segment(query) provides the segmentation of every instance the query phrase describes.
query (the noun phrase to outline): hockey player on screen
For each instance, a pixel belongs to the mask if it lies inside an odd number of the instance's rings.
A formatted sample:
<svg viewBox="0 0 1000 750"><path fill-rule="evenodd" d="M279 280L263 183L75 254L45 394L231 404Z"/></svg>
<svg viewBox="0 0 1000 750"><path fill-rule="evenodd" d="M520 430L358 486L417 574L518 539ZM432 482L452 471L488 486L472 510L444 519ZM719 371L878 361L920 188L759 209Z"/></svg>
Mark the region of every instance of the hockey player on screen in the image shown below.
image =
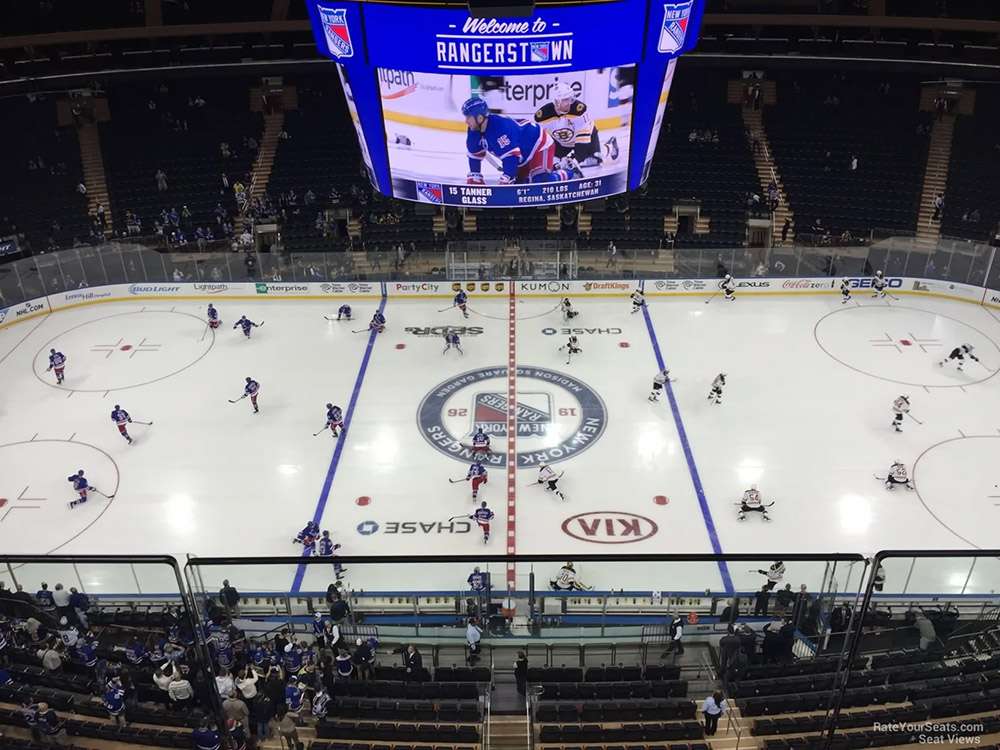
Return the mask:
<svg viewBox="0 0 1000 750"><path fill-rule="evenodd" d="M485 184L481 164L488 154L500 161L503 170L498 183L502 185L566 181L583 176L579 169L572 171L555 168L555 143L545 129L533 122L521 123L510 117L491 113L485 100L479 97L472 97L463 104L462 111L467 127L467 149L469 168L467 184Z"/></svg>
<svg viewBox="0 0 1000 750"><path fill-rule="evenodd" d="M547 131L555 142L555 153L558 163L568 169L577 169L581 167L597 167L604 163L598 130L584 102L577 98L574 90L569 84L559 81L552 88L552 100L536 111L533 119Z"/></svg>
<svg viewBox="0 0 1000 750"><path fill-rule="evenodd" d="M974 347L969 344L964 344L952 350L948 357L938 362L938 366L943 366L948 363L953 362L957 363L957 369L959 372L963 371L964 362L966 357L980 363L980 361L973 351Z"/></svg>
<svg viewBox="0 0 1000 750"><path fill-rule="evenodd" d="M734 293L735 289L735 282L730 274L726 274L724 278L719 283L719 288L724 294L724 298L728 301L734 301L735 297Z"/></svg>
<svg viewBox="0 0 1000 750"><path fill-rule="evenodd" d="M765 505L759 492L756 485L752 485L749 489L745 491L740 502L740 509L738 515L738 520L744 521L748 512L759 512L765 521L771 520L766 509L775 503L772 502Z"/></svg>
<svg viewBox="0 0 1000 750"><path fill-rule="evenodd" d="M903 485L909 490L914 490L915 488L909 478L905 465L898 460L893 463L884 479L884 485L887 490L893 490L896 485Z"/></svg>
<svg viewBox="0 0 1000 750"><path fill-rule="evenodd" d="M457 307L462 313L465 318L469 317L467 310L468 294L463 290L459 290L454 297L453 302L453 306Z"/></svg>
<svg viewBox="0 0 1000 750"><path fill-rule="evenodd" d="M64 383L64 370L66 362L66 356L61 352L54 349L50 349L49 364L47 371L51 370L55 373L57 385Z"/></svg>

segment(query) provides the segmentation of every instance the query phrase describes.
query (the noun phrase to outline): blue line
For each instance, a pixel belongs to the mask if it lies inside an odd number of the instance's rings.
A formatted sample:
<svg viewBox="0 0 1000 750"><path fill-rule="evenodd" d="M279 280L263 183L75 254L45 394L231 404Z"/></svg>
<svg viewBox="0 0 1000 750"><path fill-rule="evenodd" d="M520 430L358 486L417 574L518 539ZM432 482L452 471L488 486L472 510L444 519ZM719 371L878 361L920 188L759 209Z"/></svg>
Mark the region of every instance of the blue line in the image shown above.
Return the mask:
<svg viewBox="0 0 1000 750"><path fill-rule="evenodd" d="M664 384L678 434L706 528L714 553L719 555L723 553L701 480L694 460L693 453L683 423L673 390L669 380ZM642 311L659 370L666 369L657 337L647 306L643 306ZM727 594L733 595L734 588L726 561L719 560L718 565L723 585Z"/></svg>
<svg viewBox="0 0 1000 750"><path fill-rule="evenodd" d="M378 333L373 329L369 335L369 339L365 351L355 382L344 420L343 426L327 471L313 518L313 523L320 524L328 501L333 480L339 464L347 438L363 382L370 360ZM291 593L298 593L302 584L306 568L305 563L298 563L291 589ZM384 282L382 288L382 297L378 309L379 313L383 313L387 300Z"/></svg>

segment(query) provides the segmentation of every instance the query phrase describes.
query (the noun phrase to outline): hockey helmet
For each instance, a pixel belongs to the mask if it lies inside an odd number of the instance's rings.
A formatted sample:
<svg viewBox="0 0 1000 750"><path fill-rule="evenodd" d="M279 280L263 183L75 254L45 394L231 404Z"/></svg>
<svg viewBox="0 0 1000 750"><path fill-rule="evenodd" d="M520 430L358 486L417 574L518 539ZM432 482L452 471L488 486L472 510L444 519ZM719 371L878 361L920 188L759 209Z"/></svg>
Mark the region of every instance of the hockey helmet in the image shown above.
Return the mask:
<svg viewBox="0 0 1000 750"><path fill-rule="evenodd" d="M471 97L464 102L462 106L462 114L466 117L488 116L489 112L489 108L487 102L480 97Z"/></svg>

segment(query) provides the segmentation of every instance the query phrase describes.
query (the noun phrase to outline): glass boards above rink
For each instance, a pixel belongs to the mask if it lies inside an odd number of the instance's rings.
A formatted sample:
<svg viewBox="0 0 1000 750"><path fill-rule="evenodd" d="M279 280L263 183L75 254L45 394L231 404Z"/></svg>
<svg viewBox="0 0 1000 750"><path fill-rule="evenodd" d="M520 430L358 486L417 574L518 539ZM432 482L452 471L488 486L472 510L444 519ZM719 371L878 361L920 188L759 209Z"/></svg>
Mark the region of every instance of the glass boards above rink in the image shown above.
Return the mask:
<svg viewBox="0 0 1000 750"><path fill-rule="evenodd" d="M339 64L350 82L351 110L376 189L393 197L429 203L481 207L508 207L559 204L611 195L639 187L648 172L677 57L695 45L702 12L702 0L673 3L621 0L610 2L537 7L525 18L477 18L463 8L400 4L311 2L309 9L319 52Z"/></svg>

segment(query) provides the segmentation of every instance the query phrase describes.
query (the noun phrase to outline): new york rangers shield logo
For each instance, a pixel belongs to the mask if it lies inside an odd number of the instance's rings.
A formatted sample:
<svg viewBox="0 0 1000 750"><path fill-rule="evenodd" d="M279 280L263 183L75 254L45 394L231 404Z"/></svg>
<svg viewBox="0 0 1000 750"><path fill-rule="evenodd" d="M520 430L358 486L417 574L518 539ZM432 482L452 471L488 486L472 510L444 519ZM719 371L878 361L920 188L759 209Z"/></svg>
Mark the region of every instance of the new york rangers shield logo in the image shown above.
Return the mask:
<svg viewBox="0 0 1000 750"><path fill-rule="evenodd" d="M693 0L681 3L664 3L664 16L657 48L658 52L671 54L677 52L683 47L688 27L690 13L693 5Z"/></svg>
<svg viewBox="0 0 1000 750"><path fill-rule="evenodd" d="M550 44L549 40L544 42L530 42L530 56L531 62L548 62L550 57Z"/></svg>
<svg viewBox="0 0 1000 750"><path fill-rule="evenodd" d="M338 58L351 57L354 52L346 16L346 9L330 9L319 7L318 9L329 51L332 55Z"/></svg>
<svg viewBox="0 0 1000 750"><path fill-rule="evenodd" d="M417 181L416 186L419 194L425 198L428 202L439 204L443 203L443 194L442 185L438 183L423 182Z"/></svg>

